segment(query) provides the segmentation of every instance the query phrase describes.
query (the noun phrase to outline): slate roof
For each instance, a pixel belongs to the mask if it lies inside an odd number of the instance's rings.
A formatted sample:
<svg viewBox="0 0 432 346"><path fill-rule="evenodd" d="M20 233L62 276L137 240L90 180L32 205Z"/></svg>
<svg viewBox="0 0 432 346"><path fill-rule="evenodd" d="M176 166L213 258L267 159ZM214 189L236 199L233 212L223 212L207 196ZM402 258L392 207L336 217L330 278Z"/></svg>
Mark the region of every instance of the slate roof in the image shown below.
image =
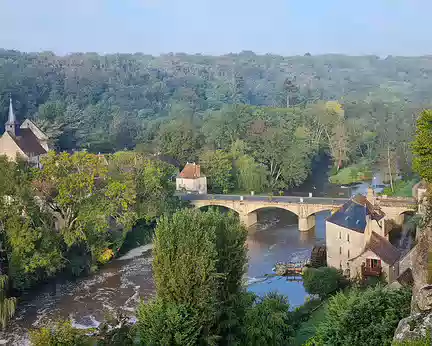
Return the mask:
<svg viewBox="0 0 432 346"><path fill-rule="evenodd" d="M194 163L187 163L179 175L180 178L193 179L201 177L200 169L200 165L198 165Z"/></svg>
<svg viewBox="0 0 432 346"><path fill-rule="evenodd" d="M397 280L401 285L406 286L412 286L414 282L412 271L410 268L407 268L397 279Z"/></svg>
<svg viewBox="0 0 432 346"><path fill-rule="evenodd" d="M29 156L36 156L48 153L40 144L37 138L30 129L26 128L20 128L17 136L10 134L14 141L25 154Z"/></svg>
<svg viewBox="0 0 432 346"><path fill-rule="evenodd" d="M366 226L366 216L368 215L374 220L379 220L384 217L384 213L380 209L376 209L363 195L357 195L351 199L343 205L334 213L328 218L327 217L327 221L348 229L361 233L364 233Z"/></svg>

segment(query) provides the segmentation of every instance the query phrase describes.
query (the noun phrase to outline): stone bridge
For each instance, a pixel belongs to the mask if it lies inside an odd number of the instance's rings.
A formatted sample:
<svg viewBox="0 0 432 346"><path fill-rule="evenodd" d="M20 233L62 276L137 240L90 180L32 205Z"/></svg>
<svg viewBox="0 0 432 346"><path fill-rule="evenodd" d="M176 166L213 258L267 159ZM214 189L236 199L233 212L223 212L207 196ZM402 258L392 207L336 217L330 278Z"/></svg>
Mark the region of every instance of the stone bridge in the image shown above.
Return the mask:
<svg viewBox="0 0 432 346"><path fill-rule="evenodd" d="M184 200L188 200L191 204L197 208L212 206L221 206L235 211L239 216L240 220L244 223L246 227L250 227L257 222L257 211L264 208L278 208L290 211L298 216L299 231L307 231L315 226L315 214L324 211L330 211L346 203L350 199L344 198L310 197L273 196L269 197L265 196L249 196L227 195L200 195L188 194L180 196ZM414 199L400 199L396 200L374 197L374 203L380 207L389 219L394 219L397 223L402 224L404 217L404 213L415 211L416 204Z"/></svg>

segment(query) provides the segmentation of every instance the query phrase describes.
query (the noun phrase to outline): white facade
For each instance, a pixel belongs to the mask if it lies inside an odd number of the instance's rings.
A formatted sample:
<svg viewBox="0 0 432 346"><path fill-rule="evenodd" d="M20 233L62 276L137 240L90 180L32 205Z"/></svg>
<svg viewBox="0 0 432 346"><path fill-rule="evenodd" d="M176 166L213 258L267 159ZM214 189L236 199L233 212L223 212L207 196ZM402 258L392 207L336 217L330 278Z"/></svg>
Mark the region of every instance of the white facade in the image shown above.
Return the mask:
<svg viewBox="0 0 432 346"><path fill-rule="evenodd" d="M177 177L176 180L176 190L182 192L190 193L207 194L207 181L205 176L202 176L198 178L187 178Z"/></svg>

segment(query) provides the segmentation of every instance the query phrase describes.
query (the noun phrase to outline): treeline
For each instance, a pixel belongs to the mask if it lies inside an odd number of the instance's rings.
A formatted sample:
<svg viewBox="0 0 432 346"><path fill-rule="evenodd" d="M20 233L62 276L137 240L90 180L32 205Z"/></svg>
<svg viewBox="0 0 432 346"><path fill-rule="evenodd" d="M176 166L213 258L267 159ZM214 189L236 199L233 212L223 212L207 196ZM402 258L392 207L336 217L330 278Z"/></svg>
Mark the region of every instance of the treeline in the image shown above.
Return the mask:
<svg viewBox="0 0 432 346"><path fill-rule="evenodd" d="M178 205L178 199L173 197L174 187L169 178L175 173L175 168L163 162L130 152L125 153L121 152L103 157L93 154L81 152L70 155L66 153L56 154L51 151L43 161L43 169L32 169L24 162L10 162L4 156L0 156L0 234L2 247L0 273L4 276L8 276L13 289L21 291L62 271L76 276L94 271L98 265L105 263L118 254L131 229L137 231L153 222L162 214L174 211Z"/></svg>
<svg viewBox="0 0 432 346"><path fill-rule="evenodd" d="M432 59L428 57L409 58L395 57L379 58L375 56L353 57L339 55L284 57L270 55L260 56L247 52L217 57L179 54L154 57L141 54L117 54L113 55L75 54L62 57L49 53L24 53L13 51L0 51L0 107L3 118L2 126L6 119L9 94L15 101L16 111L20 119L27 117L34 119L51 138L58 149L65 150L77 148L106 153L139 146L148 151L171 155L182 163L191 160L207 159L214 154L205 151L221 150L240 166L257 164L262 172L256 173L253 180L261 189L300 184L308 173L311 161L317 153L324 151L332 155L336 170L352 162L367 160L378 163L388 170L410 173L411 159L409 143L412 139L414 122L419 109L432 103ZM215 190L246 188L243 177L237 179L235 163L228 182L215 176ZM241 139L246 145L244 151L248 157L239 161L232 152L232 144ZM274 159L256 152L261 144L287 154L281 161L279 152ZM332 101L335 115L328 117L327 101ZM261 143L254 137L274 136L274 141L260 139ZM285 163L293 161L293 168Z"/></svg>

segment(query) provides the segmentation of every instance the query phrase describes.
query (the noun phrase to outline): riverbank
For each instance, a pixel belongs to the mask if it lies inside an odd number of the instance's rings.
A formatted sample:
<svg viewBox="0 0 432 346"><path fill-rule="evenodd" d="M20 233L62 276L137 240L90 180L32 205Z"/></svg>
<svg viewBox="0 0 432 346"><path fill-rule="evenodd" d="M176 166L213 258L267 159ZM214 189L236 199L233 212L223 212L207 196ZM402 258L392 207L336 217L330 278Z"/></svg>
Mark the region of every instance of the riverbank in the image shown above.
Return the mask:
<svg viewBox="0 0 432 346"><path fill-rule="evenodd" d="M17 312L6 333L0 333L1 339L13 341L12 345L25 345L28 330L51 324L57 320L68 319L72 321L74 326L80 328L94 328L105 320L106 312L121 312L133 318L139 299L147 300L154 296L155 291L152 275L152 244L146 244L132 249L103 266L93 274L70 281L54 281L44 286L39 290L26 295L25 299L19 304ZM245 279L248 286L248 290L262 296L272 291L276 291L288 297L290 306L294 308L303 304L307 295L301 282L288 281L284 278L265 276L271 273L275 263L281 261L294 261L309 257L312 246L325 240L325 215L318 216L316 229L309 232L299 232L296 217L288 212L275 209L260 211L259 222L249 233L247 238L248 254L248 271Z"/></svg>

